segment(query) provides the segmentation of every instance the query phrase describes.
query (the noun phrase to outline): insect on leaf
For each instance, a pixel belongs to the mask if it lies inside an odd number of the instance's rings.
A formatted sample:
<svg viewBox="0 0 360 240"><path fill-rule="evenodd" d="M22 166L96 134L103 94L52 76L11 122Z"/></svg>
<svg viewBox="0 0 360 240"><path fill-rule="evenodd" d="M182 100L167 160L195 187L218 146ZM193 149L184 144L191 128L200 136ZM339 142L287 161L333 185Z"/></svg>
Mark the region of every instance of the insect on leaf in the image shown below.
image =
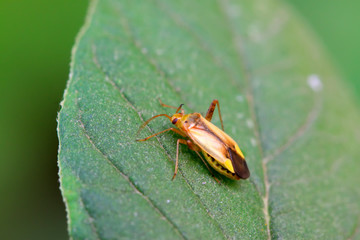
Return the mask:
<svg viewBox="0 0 360 240"><path fill-rule="evenodd" d="M59 161L61 188L67 211L70 236L75 239L313 239L335 239L359 238L360 193L358 183L360 156L358 148L360 132L359 125L360 119L359 110L311 33L292 11L281 0L251 1L228 0L170 1L166 0L130 1L103 0L92 1L86 22L79 34L73 50L71 73L59 116ZM205 113L211 100L219 99L225 130L244 151L251 177L247 180L234 181L217 175L222 184L216 182L196 154L184 146L180 147L179 172L175 180L170 181L174 171L177 135L169 132L142 143L135 142L136 132L146 119L161 113L173 114L174 110L160 106L158 99L169 105L178 106L183 102L186 112ZM139 137L145 137L172 126L168 119L158 118L145 127ZM221 127L216 111L212 122Z"/></svg>

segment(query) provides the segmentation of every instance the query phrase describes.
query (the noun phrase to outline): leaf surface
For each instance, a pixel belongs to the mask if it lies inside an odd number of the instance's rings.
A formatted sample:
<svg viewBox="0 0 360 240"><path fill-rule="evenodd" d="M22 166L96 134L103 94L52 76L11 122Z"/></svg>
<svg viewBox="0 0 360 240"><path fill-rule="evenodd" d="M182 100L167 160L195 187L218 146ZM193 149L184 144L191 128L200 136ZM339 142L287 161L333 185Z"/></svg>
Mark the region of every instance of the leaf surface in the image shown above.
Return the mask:
<svg viewBox="0 0 360 240"><path fill-rule="evenodd" d="M359 112L313 36L287 6L278 1L176 1L156 0L150 1L92 1L86 22L74 46L70 77L59 116L59 161L61 188L68 214L69 234L75 239L265 239L273 238L298 239L322 238L327 239L359 238L359 189L357 185L359 170ZM223 184L217 184L197 155L184 146L180 147L179 172L175 180L171 181L174 169L177 135L169 132L145 142L135 142L135 135L140 125L151 116L161 113L172 114L172 110L160 106L158 99L174 107L184 102L186 112L205 112L214 98L219 99L226 132L234 138L245 153L251 176L249 180L233 181L217 175ZM150 123L139 136L145 137L172 126L168 120L159 118ZM213 122L219 126L219 120L216 116Z"/></svg>

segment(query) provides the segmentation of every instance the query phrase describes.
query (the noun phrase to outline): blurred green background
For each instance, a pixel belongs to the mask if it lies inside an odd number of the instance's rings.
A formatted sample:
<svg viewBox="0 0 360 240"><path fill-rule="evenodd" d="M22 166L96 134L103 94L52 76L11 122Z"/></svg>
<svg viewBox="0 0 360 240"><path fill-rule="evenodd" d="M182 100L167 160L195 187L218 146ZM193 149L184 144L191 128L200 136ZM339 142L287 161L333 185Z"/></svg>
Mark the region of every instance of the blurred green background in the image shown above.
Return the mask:
<svg viewBox="0 0 360 240"><path fill-rule="evenodd" d="M49 1L41 0L26 1L0 0L0 28L1 32L0 43L0 180L0 239L67 239L65 210L60 193L57 172L57 153L56 116L68 76L71 49L76 35L84 20L88 2L84 0L80 1L60 0ZM335 1L320 0L316 1L286 0L314 31L327 49L334 62L344 77L344 82L351 90L360 105L360 72L357 68L360 62L360 29L358 25L360 21L360 2L355 0Z"/></svg>

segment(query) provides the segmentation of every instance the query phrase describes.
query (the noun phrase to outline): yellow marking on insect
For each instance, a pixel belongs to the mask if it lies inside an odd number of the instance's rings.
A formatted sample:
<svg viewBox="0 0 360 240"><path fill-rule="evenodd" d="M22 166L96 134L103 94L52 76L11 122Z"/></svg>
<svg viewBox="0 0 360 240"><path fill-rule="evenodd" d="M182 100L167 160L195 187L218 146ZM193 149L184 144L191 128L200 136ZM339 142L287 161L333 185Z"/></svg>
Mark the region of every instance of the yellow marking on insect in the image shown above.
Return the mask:
<svg viewBox="0 0 360 240"><path fill-rule="evenodd" d="M245 158L243 154L239 147L236 145L235 147L236 151L240 154L241 157L245 159Z"/></svg>
<svg viewBox="0 0 360 240"><path fill-rule="evenodd" d="M233 173L235 173L230 159L227 159L224 164L229 171Z"/></svg>
<svg viewBox="0 0 360 240"><path fill-rule="evenodd" d="M173 180L177 173L178 166L179 144L185 144L192 150L198 152L202 152L208 164L221 174L231 179L237 180L242 179L247 179L250 175L244 156L242 152L235 141L228 135L224 131L220 110L219 102L216 99L212 101L205 118L199 113L185 114L181 104L179 108L163 104L160 100L160 104L163 106L177 109L175 114L171 116L164 114L160 114L153 117L148 120L140 127L139 131L147 125L152 120L158 117L163 116L167 117L177 128L170 128L154 134L146 138L138 140L136 141L145 141L157 135L170 130L175 132L188 139L177 139L177 146L175 170L173 177ZM222 130L210 122L216 106L218 106L218 110L222 128ZM205 164L207 163L202 159ZM210 168L207 166L210 171L211 172Z"/></svg>

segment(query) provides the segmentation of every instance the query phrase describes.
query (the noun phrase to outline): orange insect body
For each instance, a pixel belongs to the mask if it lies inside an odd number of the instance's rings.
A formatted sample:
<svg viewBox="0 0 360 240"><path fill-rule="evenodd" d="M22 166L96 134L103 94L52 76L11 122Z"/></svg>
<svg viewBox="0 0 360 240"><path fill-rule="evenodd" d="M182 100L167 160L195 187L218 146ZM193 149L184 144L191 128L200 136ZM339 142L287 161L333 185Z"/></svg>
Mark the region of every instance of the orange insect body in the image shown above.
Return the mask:
<svg viewBox="0 0 360 240"><path fill-rule="evenodd" d="M155 118L161 116L167 117L177 128L170 128L137 141L145 141L157 135L170 130L175 132L184 137L188 138L187 140L183 139L177 139L177 148L175 172L173 178L176 176L178 167L179 143L185 144L192 150L196 152L206 165L206 163L198 152L201 152L209 165L221 174L231 179L235 180L248 178L250 174L243 154L235 141L223 131L210 122L216 105L218 106L221 123L223 130L223 125L218 100L213 100L205 117L205 118L199 113L184 114L183 108L181 109L182 105L178 106L176 113L170 117L165 114L156 115L145 122L141 127L139 131ZM162 103L160 104L166 107L176 108Z"/></svg>

